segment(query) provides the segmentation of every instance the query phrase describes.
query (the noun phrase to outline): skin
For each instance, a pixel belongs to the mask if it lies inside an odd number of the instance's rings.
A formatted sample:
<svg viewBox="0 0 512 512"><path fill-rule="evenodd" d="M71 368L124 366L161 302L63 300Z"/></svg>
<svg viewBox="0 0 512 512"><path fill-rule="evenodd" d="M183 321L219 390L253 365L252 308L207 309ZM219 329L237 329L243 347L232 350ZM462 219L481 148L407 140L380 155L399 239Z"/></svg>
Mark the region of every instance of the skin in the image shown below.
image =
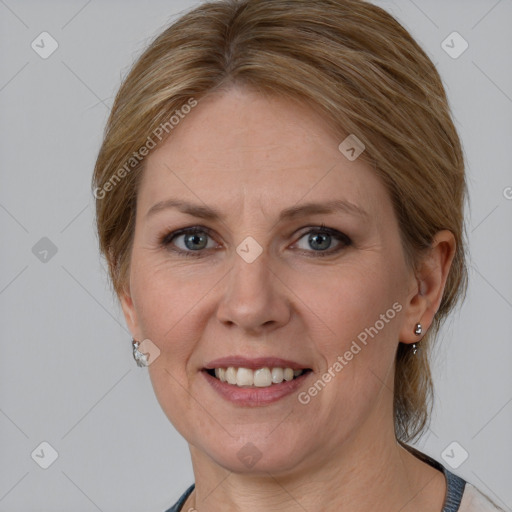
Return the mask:
<svg viewBox="0 0 512 512"><path fill-rule="evenodd" d="M400 241L399 228L388 192L362 157L350 162L338 149L341 140L315 111L304 105L235 86L202 99L173 132L171 137L148 157L138 195L136 223L129 280L120 301L134 339L150 339L161 352L149 368L152 385L164 413L189 443L197 488L181 510L218 511L252 510L315 511L441 511L446 488L444 476L400 447L394 437L392 409L394 358L398 342L413 343L422 339L413 332L418 321L426 332L439 306L455 248L454 236L448 231L439 232L416 274L408 267ZM299 391L307 390L350 346L359 333L376 322L396 302L403 308L306 406L297 401L297 392L264 407L239 407L221 398L209 385L201 372L206 362L229 355L251 357L274 356L296 361L313 370ZM208 227L212 232L201 258L182 256L159 244L159 237L190 225ZM277 220L282 209L312 201L322 203L335 199L350 201L367 212L367 217L341 212L308 215L283 222ZM218 209L225 217L221 222L198 218L168 207L148 216L151 206L173 197ZM317 256L320 250L308 243L308 234L322 223L349 236L353 243L347 246L333 237L328 250L341 249L326 257ZM249 235L264 249L261 255L250 265L236 253L236 247ZM245 467L236 453L250 441L262 455L252 468ZM174 240L174 247L191 252L182 236Z"/></svg>

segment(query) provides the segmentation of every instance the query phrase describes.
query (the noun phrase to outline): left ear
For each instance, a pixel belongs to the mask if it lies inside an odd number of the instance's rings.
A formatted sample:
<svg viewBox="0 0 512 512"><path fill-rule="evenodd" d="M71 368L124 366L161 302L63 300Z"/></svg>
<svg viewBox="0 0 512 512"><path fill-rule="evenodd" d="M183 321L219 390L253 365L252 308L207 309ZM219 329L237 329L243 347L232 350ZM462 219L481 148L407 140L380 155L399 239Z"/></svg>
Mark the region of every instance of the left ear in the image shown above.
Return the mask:
<svg viewBox="0 0 512 512"><path fill-rule="evenodd" d="M429 328L440 305L451 265L456 251L456 242L453 233L447 230L441 230L434 236L431 246L427 251L413 277L412 289L408 297L408 302L405 306L405 313L404 322L400 331L399 341L406 343L418 342ZM413 333L417 323L421 324L423 333L419 336Z"/></svg>

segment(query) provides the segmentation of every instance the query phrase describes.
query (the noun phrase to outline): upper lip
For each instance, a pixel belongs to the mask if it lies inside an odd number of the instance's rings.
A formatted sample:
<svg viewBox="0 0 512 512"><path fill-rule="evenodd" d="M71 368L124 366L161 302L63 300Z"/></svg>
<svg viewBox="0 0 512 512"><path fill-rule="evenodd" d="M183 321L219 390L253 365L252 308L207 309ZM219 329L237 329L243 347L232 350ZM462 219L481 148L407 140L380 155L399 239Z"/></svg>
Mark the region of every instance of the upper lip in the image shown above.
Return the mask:
<svg viewBox="0 0 512 512"><path fill-rule="evenodd" d="M294 361L273 357L260 357L248 359L248 358L237 356L229 356L227 357L219 358L209 362L205 365L205 369L209 370L217 368L240 367L251 369L257 369L265 367L274 368L278 367L283 368L290 368L294 370L308 369L309 367Z"/></svg>

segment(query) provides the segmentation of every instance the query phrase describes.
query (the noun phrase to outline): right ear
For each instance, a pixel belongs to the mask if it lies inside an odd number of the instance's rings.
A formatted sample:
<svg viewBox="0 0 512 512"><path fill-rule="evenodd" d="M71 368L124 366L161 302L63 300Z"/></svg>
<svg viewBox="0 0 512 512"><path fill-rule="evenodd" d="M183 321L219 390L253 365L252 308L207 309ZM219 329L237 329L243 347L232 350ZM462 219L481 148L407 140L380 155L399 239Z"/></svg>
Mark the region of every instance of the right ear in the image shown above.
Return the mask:
<svg viewBox="0 0 512 512"><path fill-rule="evenodd" d="M129 284L122 289L120 293L119 298L126 322L131 333L133 338L140 341L140 333L138 317L135 308L131 294Z"/></svg>

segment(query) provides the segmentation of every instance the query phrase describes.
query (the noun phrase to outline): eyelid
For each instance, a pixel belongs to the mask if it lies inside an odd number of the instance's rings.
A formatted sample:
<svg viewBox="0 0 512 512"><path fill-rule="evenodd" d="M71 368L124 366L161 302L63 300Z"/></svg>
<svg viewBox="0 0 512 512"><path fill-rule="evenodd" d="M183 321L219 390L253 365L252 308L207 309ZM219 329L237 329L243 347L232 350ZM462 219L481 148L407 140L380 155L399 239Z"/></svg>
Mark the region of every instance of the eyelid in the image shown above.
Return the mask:
<svg viewBox="0 0 512 512"><path fill-rule="evenodd" d="M171 239L175 238L180 235L184 234L188 234L196 232L204 232L211 236L213 231L209 228L205 226L198 225L194 225L174 230L175 231L170 230L168 231L166 230L163 235L158 238L162 241L164 241L167 239L171 240Z"/></svg>

